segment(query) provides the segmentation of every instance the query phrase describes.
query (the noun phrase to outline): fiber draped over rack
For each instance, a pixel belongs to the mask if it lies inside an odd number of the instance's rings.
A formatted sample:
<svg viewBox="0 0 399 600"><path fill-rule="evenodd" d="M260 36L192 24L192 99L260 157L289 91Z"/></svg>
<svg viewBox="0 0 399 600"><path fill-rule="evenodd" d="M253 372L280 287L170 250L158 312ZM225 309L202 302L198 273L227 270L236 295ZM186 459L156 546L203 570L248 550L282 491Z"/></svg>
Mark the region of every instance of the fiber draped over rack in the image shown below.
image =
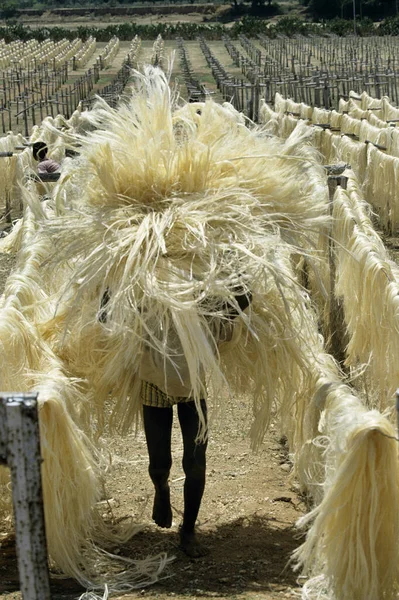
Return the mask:
<svg viewBox="0 0 399 600"><path fill-rule="evenodd" d="M367 169L365 173L364 188L365 199L375 208L379 215L382 226L386 231L393 232L398 230L399 226L399 192L396 183L399 176L399 159L396 157L389 156L369 143L367 150Z"/></svg>
<svg viewBox="0 0 399 600"><path fill-rule="evenodd" d="M259 114L259 123L265 126L266 130L273 135L278 135L280 129L281 123L282 115L272 110L270 106L262 99L260 103Z"/></svg>
<svg viewBox="0 0 399 600"><path fill-rule="evenodd" d="M388 153L390 153L390 149L393 129L389 127L382 128L371 125L367 120L363 120L360 127L359 132L359 141L364 142L368 141L378 145L382 147L381 149L385 148Z"/></svg>
<svg viewBox="0 0 399 600"><path fill-rule="evenodd" d="M333 370L325 379L321 377L319 391L314 400L323 411L320 423L320 444L324 449L324 457L326 461L326 477L323 500L317 507L299 521L300 526L311 525L304 544L293 554L311 578L303 586L302 595L303 600L329 599L344 600L392 600L397 597L399 578L399 553L398 549L399 521L397 508L399 499L399 475L395 429L385 417L376 411L368 411L347 387L334 380Z"/></svg>
<svg viewBox="0 0 399 600"><path fill-rule="evenodd" d="M332 146L336 161L349 164L360 181L363 181L368 167L368 156L367 152L368 148L366 144L352 139L347 136L339 136L335 135L332 140Z"/></svg>
<svg viewBox="0 0 399 600"><path fill-rule="evenodd" d="M333 201L333 227L332 234L335 241L336 273L335 294L343 300L344 315L349 337L346 364L358 370L363 370L368 383L369 405L380 410L390 409L392 395L395 391L399 377L399 369L396 357L399 352L399 283L395 277L396 269L391 261L382 241L373 228L366 203L362 198L360 189L354 176L348 171L348 190L338 188Z"/></svg>
<svg viewBox="0 0 399 600"><path fill-rule="evenodd" d="M282 95L277 92L276 92L275 96L274 105L274 109L277 113L281 113L283 114L286 112L287 108L287 101Z"/></svg>

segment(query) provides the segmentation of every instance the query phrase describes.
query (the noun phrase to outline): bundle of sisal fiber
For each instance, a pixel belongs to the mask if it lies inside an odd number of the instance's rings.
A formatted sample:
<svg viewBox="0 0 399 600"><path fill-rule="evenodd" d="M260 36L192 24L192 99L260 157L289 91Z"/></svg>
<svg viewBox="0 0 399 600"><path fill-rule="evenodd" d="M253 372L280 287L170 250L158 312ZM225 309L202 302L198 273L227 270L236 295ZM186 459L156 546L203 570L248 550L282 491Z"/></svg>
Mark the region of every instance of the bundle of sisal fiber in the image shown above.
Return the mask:
<svg viewBox="0 0 399 600"><path fill-rule="evenodd" d="M333 136L332 147L335 154L335 160L349 164L360 181L364 181L368 164L367 155L367 151L368 145L352 139L345 135L343 136Z"/></svg>
<svg viewBox="0 0 399 600"><path fill-rule="evenodd" d="M395 156L389 156L369 143L367 151L367 169L365 173L364 186L364 192L366 200L376 209L379 215L381 224L386 231L393 232L399 230L399 196L395 182L397 180L399 172L399 159Z"/></svg>
<svg viewBox="0 0 399 600"><path fill-rule="evenodd" d="M277 135L280 129L280 125L282 117L282 115L272 110L272 109L262 98L260 102L259 115L259 123L263 124L268 133L272 135Z"/></svg>
<svg viewBox="0 0 399 600"><path fill-rule="evenodd" d="M284 114L286 110L286 108L287 100L278 92L277 91L275 95L274 106L274 110L278 113Z"/></svg>
<svg viewBox="0 0 399 600"><path fill-rule="evenodd" d="M302 291L280 257L285 254L316 254L308 239L328 222L325 174L308 142L312 133L309 127L299 125L285 143L265 135L263 128L247 129L233 113L209 101L199 106L175 109L165 75L157 69L148 69L130 103L115 110L100 101L91 118L99 129L81 139L81 152L71 168L64 169L56 201L57 215L44 218L42 235L54 238L57 248L47 267L62 264L69 269L65 284L58 293L58 322L41 323L42 330L73 375L86 378L101 411L105 400L112 397L113 420L124 432L139 414L138 371L143 350L150 345L173 368L175 358L170 331L175 331L187 363L192 395L197 402L204 392L204 372L217 389L227 386L232 394L241 381L248 381L249 393L253 390L255 411L271 412L275 400L270 380L267 355L275 352L282 382L277 385L279 392L294 388L286 368L288 360L304 369L300 346L307 343L291 316L290 304L303 305ZM243 355L231 354L229 366L220 360L217 329L229 324L222 307L228 305L237 312ZM236 302L235 289L254 298L249 313L243 313ZM106 319L99 318L107 289ZM255 443L261 439L259 432L255 434Z"/></svg>

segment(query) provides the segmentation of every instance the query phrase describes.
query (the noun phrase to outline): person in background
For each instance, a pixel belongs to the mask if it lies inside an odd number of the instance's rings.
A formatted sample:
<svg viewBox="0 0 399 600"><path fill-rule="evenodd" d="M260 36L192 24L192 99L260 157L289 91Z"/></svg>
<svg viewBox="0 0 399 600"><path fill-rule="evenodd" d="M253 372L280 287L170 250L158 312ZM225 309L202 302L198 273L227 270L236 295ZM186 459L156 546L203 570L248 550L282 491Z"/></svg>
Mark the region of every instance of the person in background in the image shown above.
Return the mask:
<svg viewBox="0 0 399 600"><path fill-rule="evenodd" d="M39 176L45 174L58 172L60 171L61 165L53 159L47 158L48 147L45 143L41 141L33 142L32 148L33 152L33 157L38 163L37 172Z"/></svg>

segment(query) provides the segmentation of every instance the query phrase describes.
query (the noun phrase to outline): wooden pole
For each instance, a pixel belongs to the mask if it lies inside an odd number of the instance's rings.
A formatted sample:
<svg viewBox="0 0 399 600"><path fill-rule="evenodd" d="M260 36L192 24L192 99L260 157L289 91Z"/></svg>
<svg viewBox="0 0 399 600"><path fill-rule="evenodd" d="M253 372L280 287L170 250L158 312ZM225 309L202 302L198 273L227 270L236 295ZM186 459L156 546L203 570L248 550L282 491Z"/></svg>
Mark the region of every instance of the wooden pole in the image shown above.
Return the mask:
<svg viewBox="0 0 399 600"><path fill-rule="evenodd" d="M24 394L20 393L1 393L0 398L0 460L10 467L15 524L17 552L20 584L23 600L50 600L50 590L44 520L41 472L40 442L37 405L37 393Z"/></svg>

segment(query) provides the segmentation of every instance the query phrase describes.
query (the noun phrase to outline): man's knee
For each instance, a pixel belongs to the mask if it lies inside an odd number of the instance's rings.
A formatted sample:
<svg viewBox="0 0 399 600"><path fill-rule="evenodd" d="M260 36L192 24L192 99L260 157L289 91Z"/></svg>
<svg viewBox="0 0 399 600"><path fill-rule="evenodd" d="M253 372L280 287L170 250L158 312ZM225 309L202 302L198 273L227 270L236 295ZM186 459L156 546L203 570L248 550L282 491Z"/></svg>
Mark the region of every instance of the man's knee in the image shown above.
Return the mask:
<svg viewBox="0 0 399 600"><path fill-rule="evenodd" d="M206 468L206 464L205 451L197 454L183 457L183 469L186 477L194 479L203 479L205 476Z"/></svg>

